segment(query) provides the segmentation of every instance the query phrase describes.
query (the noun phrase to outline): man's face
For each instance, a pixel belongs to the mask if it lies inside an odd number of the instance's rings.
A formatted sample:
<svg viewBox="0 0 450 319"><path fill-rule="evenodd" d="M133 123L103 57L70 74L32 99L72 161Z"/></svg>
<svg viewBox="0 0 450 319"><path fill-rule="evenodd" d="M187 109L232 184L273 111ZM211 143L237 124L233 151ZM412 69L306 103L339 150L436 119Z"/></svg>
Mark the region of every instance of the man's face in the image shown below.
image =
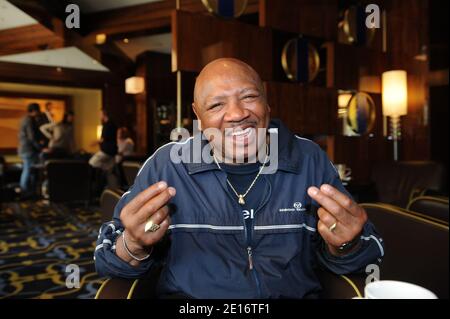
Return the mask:
<svg viewBox="0 0 450 319"><path fill-rule="evenodd" d="M268 127L270 109L266 102L261 82L248 69L229 63L227 67L222 67L207 73L199 82L196 91L196 100L193 108L201 123L201 127L203 131L210 128L217 128L222 134L222 148L227 159L245 158L255 155L256 150L260 148L264 140L258 137L257 130Z"/></svg>

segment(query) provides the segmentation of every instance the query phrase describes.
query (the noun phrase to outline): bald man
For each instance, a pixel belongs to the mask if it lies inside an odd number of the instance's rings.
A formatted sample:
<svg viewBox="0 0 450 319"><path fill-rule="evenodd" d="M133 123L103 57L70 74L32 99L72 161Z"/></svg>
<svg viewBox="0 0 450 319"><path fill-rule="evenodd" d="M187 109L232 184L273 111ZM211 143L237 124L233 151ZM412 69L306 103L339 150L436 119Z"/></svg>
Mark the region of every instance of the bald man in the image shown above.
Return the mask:
<svg viewBox="0 0 450 319"><path fill-rule="evenodd" d="M323 151L314 143L291 133L279 120L270 120L270 110L261 78L248 64L234 59L218 59L208 64L198 76L195 87L193 109L199 120L200 133L182 142L172 142L158 149L144 164L137 176L134 185L122 197L115 209L113 220L101 227L95 254L96 268L100 274L113 277L142 278L152 269L161 268L157 293L162 298L174 295L192 298L307 298L320 296L321 287L315 272L320 267L337 274L345 274L363 271L368 264L377 263L384 254L382 241L367 218L367 214L351 197L342 185L335 169ZM200 150L194 148L197 138L202 148L199 162L188 161L193 157L185 156L183 161L174 160L173 154L191 154L195 157ZM277 162L276 169L268 172L268 168L273 161Z"/></svg>

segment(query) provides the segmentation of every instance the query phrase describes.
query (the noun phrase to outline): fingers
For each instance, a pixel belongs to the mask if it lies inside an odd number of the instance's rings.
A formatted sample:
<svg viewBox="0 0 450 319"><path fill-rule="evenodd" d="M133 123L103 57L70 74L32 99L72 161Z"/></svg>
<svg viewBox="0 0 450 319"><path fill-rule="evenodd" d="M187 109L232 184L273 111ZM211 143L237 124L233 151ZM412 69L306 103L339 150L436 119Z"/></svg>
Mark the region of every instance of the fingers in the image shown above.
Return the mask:
<svg viewBox="0 0 450 319"><path fill-rule="evenodd" d="M165 205L155 212L148 218L143 221L144 224L148 222L150 220L155 224L160 224L165 220L168 215L169 217L169 209L167 205Z"/></svg>
<svg viewBox="0 0 450 319"><path fill-rule="evenodd" d="M318 210L318 230L323 239L331 246L338 247L344 243L348 242L355 238L361 232L364 225L367 220L367 213L349 197L345 194L339 191L330 185L324 184L319 189L316 187L309 187L308 192L309 196L319 203L321 206ZM332 226L336 223L336 227Z"/></svg>
<svg viewBox="0 0 450 319"><path fill-rule="evenodd" d="M166 182L162 181L152 185L145 190L140 193L123 208L125 209L127 213L132 214L136 213L137 211L151 199L163 191L167 189L168 186Z"/></svg>
<svg viewBox="0 0 450 319"><path fill-rule="evenodd" d="M321 191L332 198L333 199L342 207L353 215L358 216L360 213L359 207L350 197L336 189L336 188L332 186L327 184L323 184L320 188Z"/></svg>
<svg viewBox="0 0 450 319"><path fill-rule="evenodd" d="M148 233L143 232L141 237L140 240L142 242L144 246L151 246L155 244L161 240L163 238L169 227L171 222L170 216L167 216L164 220L159 223L160 227L159 229L154 232L146 232ZM144 230L144 225L142 225L142 230Z"/></svg>
<svg viewBox="0 0 450 319"><path fill-rule="evenodd" d="M137 221L140 223L145 223L148 219L148 218L154 214L164 206L165 206L170 199L176 194L176 190L172 187L169 187L154 197L152 198L135 213Z"/></svg>
<svg viewBox="0 0 450 319"><path fill-rule="evenodd" d="M318 210L318 216L320 220L323 223L329 228L330 227L335 223L339 222L338 221L334 216L321 207Z"/></svg>
<svg viewBox="0 0 450 319"><path fill-rule="evenodd" d="M336 201L326 194L317 188L315 187L310 187L309 189L308 187L308 192L309 196L315 200L326 210L333 215L336 219L341 220L344 222L346 218L345 214L348 214L343 207L339 205Z"/></svg>
<svg viewBox="0 0 450 319"><path fill-rule="evenodd" d="M319 221L326 226L327 230L332 234L329 235L333 235L338 237L342 239L353 236L352 227L351 229L351 224L347 224L342 222L337 219L331 214L321 207L318 211ZM332 231L332 226L335 228ZM335 226L332 225L337 224Z"/></svg>
<svg viewBox="0 0 450 319"><path fill-rule="evenodd" d="M338 247L344 243L346 241L343 241L340 237L333 233L325 223L320 220L319 219L318 226L318 230L321 236L324 240L327 243L333 246Z"/></svg>

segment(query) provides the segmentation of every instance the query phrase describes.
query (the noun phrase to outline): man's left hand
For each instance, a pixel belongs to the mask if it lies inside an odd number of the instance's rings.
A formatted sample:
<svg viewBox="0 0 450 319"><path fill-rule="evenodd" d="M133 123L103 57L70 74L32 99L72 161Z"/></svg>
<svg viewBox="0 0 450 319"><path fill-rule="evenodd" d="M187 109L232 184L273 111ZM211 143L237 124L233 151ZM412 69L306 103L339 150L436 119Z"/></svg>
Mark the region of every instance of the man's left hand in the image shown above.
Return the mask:
<svg viewBox="0 0 450 319"><path fill-rule="evenodd" d="M313 186L308 188L308 195L322 206L318 210L318 231L327 244L330 251L333 255L342 255L338 248L345 243L351 242L355 238L360 235L364 225L368 219L365 210L361 207L349 197L335 188L327 184L323 184L319 189Z"/></svg>

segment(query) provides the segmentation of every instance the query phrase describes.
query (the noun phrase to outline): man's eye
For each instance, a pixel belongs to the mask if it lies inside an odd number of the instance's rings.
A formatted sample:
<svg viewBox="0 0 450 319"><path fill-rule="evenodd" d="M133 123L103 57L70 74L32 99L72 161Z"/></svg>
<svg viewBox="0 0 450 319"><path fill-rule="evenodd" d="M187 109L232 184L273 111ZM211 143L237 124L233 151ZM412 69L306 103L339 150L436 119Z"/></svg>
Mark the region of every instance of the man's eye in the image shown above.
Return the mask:
<svg viewBox="0 0 450 319"><path fill-rule="evenodd" d="M209 110L213 109L222 105L222 103L216 103L211 105L210 105L208 109Z"/></svg>
<svg viewBox="0 0 450 319"><path fill-rule="evenodd" d="M246 100L250 100L254 99L258 97L258 95L248 95L244 96L245 101Z"/></svg>

